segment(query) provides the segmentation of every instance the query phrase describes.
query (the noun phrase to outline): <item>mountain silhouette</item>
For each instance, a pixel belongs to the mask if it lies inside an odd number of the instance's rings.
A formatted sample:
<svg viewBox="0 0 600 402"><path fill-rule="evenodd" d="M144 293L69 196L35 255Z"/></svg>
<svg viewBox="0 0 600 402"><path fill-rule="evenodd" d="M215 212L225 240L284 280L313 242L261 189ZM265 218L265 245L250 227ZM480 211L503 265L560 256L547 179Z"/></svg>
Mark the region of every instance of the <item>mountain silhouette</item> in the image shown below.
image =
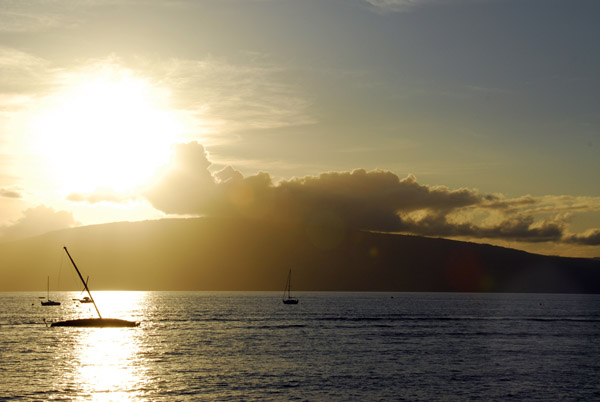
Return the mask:
<svg viewBox="0 0 600 402"><path fill-rule="evenodd" d="M293 269L293 286L295 291L390 291L600 293L600 262L596 259L571 258L537 255L518 250L482 244L442 239L355 230L333 225L310 226L306 225L287 226L244 219L192 218L134 222L123 222L81 227L53 232L37 237L0 244L0 291L45 290L47 275L62 275L64 286L70 287L56 290L80 290L77 281L68 286L65 277L71 275L71 267L65 267L62 246L67 246L79 268L89 275L93 290L283 290L288 270Z"/></svg>

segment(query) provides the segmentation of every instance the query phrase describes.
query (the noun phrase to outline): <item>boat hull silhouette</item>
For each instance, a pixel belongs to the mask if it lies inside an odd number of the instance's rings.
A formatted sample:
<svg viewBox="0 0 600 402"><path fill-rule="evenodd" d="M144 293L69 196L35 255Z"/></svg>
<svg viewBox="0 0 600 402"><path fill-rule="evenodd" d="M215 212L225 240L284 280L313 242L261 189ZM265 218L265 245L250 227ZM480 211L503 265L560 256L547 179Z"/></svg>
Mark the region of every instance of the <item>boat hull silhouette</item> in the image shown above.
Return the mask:
<svg viewBox="0 0 600 402"><path fill-rule="evenodd" d="M102 327L100 328L109 327L135 327L139 326L139 322L135 322L121 319L107 318L102 318L99 310L92 296L86 281L85 281L73 259L65 246L63 247L79 277L84 287L84 289L88 294L89 299L93 304L99 318L76 319L54 322L49 326L56 327Z"/></svg>
<svg viewBox="0 0 600 402"><path fill-rule="evenodd" d="M139 326L139 322L135 322L121 319L107 318L89 318L87 319L77 319L55 322L50 325L53 327L135 327Z"/></svg>

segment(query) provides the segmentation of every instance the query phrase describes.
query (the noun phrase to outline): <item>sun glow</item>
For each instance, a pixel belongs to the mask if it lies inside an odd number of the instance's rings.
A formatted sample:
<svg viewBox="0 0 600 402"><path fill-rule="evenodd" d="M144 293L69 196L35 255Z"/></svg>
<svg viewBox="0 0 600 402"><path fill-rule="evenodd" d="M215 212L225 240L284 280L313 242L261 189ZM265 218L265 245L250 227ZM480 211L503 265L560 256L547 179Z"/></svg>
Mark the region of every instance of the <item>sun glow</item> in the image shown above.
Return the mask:
<svg viewBox="0 0 600 402"><path fill-rule="evenodd" d="M60 184L61 190L68 192L93 192L99 189L120 192L131 191L147 182L159 166L168 161L170 148L182 131L174 111L167 107L168 93L135 76L129 71L113 67L68 79L70 84L63 90L49 98L43 111L37 115L33 127L36 152L40 156L47 178Z"/></svg>

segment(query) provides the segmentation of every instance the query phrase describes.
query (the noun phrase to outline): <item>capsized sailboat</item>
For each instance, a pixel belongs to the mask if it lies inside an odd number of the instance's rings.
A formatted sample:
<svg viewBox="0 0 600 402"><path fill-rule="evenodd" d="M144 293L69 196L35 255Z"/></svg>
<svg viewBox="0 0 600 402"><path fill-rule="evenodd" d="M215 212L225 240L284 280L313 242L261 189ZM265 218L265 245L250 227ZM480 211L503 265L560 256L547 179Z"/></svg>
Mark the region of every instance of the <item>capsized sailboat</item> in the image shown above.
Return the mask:
<svg viewBox="0 0 600 402"><path fill-rule="evenodd" d="M47 296L46 301L41 301L41 305L44 306L58 306L62 304L60 302L51 300L49 296L49 277L48 275L47 284Z"/></svg>
<svg viewBox="0 0 600 402"><path fill-rule="evenodd" d="M84 286L84 288L87 292L90 299L94 306L99 318L95 318L77 319L62 321L51 323L51 327L134 327L139 326L139 322L130 321L121 319L109 318L102 318L102 317L89 289L73 259L69 253L66 247L63 247Z"/></svg>
<svg viewBox="0 0 600 402"><path fill-rule="evenodd" d="M288 275L288 277L282 301L285 304L298 304L299 300L296 298L291 296L291 270L290 268Z"/></svg>

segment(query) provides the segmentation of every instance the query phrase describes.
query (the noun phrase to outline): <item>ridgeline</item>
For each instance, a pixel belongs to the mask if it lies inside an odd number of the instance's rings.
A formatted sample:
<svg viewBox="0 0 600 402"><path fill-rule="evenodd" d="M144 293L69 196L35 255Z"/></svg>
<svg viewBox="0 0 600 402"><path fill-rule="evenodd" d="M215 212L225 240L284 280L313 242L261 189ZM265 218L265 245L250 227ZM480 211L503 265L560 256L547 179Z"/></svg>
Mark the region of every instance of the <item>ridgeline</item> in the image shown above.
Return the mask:
<svg viewBox="0 0 600 402"><path fill-rule="evenodd" d="M47 276L60 275L62 246L67 246L81 268L91 279L93 290L224 290L237 291L283 290L288 269L294 269L294 291L379 291L600 293L600 261L596 259L567 258L537 255L513 249L451 240L323 227L285 227L263 222L230 219L196 218L114 223L82 227L53 232L37 237L0 244L0 291L32 291L45 289ZM55 290L80 290L75 280L73 288Z"/></svg>

